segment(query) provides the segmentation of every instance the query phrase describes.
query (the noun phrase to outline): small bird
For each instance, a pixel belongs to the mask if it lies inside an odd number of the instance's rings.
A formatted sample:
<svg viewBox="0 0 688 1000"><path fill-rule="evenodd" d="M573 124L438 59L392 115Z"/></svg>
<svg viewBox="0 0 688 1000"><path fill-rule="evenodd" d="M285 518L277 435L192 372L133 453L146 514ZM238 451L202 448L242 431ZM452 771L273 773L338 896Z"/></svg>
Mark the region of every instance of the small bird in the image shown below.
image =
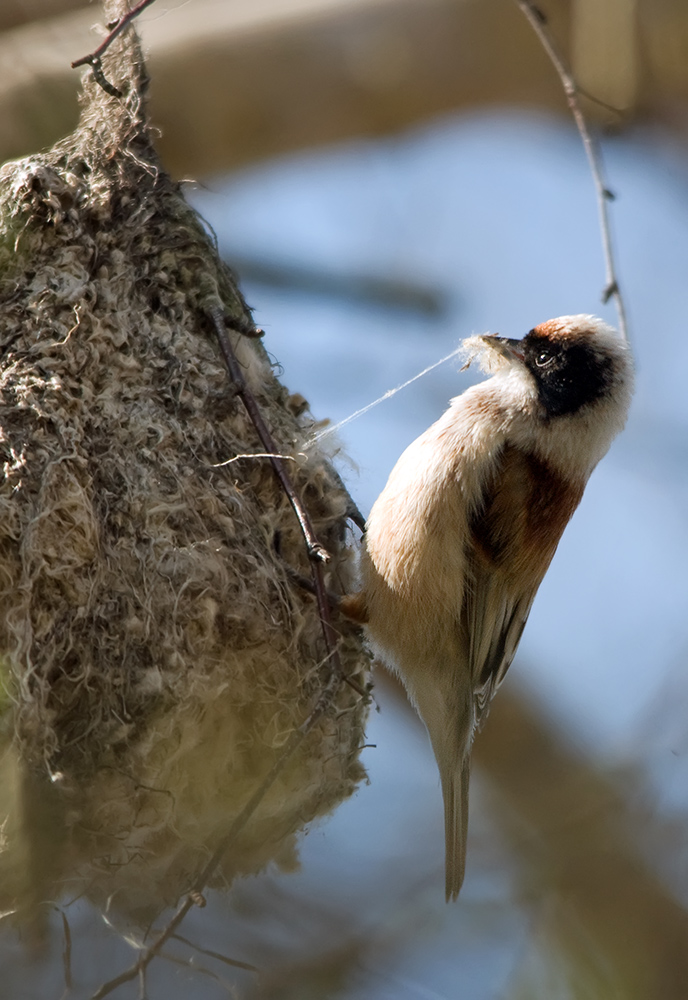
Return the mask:
<svg viewBox="0 0 688 1000"><path fill-rule="evenodd" d="M589 314L552 319L533 328L521 341L489 334L464 341L469 365L474 357L491 377L455 398L441 418L407 448L395 466L367 521L361 565L363 590L342 609L365 624L374 653L398 674L427 728L440 773L445 813L447 901L456 899L464 879L471 747L476 730L484 722L491 699L512 662L535 596L566 525L580 501L589 476L624 425L632 393L633 371L630 350L611 327Z"/></svg>

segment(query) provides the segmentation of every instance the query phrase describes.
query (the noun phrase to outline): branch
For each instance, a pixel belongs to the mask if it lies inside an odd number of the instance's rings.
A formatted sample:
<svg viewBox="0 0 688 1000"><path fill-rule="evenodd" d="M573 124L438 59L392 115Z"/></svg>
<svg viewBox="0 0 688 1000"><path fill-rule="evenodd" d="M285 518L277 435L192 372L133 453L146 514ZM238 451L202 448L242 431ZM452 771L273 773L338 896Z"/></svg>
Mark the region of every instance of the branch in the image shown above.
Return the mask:
<svg viewBox="0 0 688 1000"><path fill-rule="evenodd" d="M343 671L337 651L337 636L331 622L330 604L323 576L322 562L329 562L330 555L317 539L308 514L292 483L283 458L263 418L257 402L247 384L227 332L224 315L220 309L214 307L209 312L228 371L238 394L241 398L265 449L266 453L298 519L306 544L311 566L315 594L328 656L334 668L348 685L365 698L367 692Z"/></svg>
<svg viewBox="0 0 688 1000"><path fill-rule="evenodd" d="M103 72L101 59L103 55L118 36L139 14L154 2L154 0L141 0L138 4L126 14L113 23L108 24L109 33L98 48L92 52L72 62L70 67L77 68L83 65L90 65L95 79L108 94L115 97L123 97L122 92L106 79Z"/></svg>
<svg viewBox="0 0 688 1000"><path fill-rule="evenodd" d="M212 950L204 948L199 945L180 935L175 934L172 939L178 940L199 953L211 957L232 967L247 971L258 973L260 969L254 965L234 959Z"/></svg>
<svg viewBox="0 0 688 1000"><path fill-rule="evenodd" d="M237 393L241 398L251 419L280 482L295 512L305 539L310 560L328 562L331 556L318 541L307 513L291 482L282 458L262 416L256 400L246 382L227 333L224 316L220 309L211 309L209 312L230 377L234 383Z"/></svg>
<svg viewBox="0 0 688 1000"><path fill-rule="evenodd" d="M628 341L628 333L625 306L616 273L607 203L615 197L604 181L601 162L581 107L579 96L581 92L570 70L559 52L549 31L543 14L531 0L514 0L529 22L558 74L571 112L583 143L597 193L598 208L606 274L606 283L602 297L604 304L614 297L618 315L619 331L624 340Z"/></svg>
<svg viewBox="0 0 688 1000"><path fill-rule="evenodd" d="M317 540L308 515L293 487L282 458L264 421L256 400L247 384L227 332L224 315L220 309L211 309L209 312L228 371L265 448L269 458L298 518L308 548L317 600L328 657L333 669L327 683L309 716L292 734L284 750L234 821L230 828L190 887L183 902L152 944L142 950L137 961L118 976L104 983L92 996L91 1000L101 1000L121 985L144 975L149 964L161 951L166 942L171 939L193 905L205 905L202 893L219 864L289 760L332 703L342 679L364 697L368 693L343 672L337 649L337 636L331 623L330 610L322 573L322 562L330 559L329 555Z"/></svg>

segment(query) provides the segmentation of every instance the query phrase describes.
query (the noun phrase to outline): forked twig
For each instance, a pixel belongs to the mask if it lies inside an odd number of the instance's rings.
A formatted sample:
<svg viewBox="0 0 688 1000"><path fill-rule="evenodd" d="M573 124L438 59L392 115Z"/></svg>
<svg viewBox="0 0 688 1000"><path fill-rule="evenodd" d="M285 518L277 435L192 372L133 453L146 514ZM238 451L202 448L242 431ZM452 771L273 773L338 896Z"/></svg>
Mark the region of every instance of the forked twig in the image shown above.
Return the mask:
<svg viewBox="0 0 688 1000"><path fill-rule="evenodd" d="M322 625L326 648L334 670L361 696L366 697L367 693L359 684L343 672L337 651L337 636L331 621L331 610L323 575L322 563L329 561L330 555L318 541L308 514L293 485L284 460L265 422L256 399L247 384L228 335L224 314L218 307L209 311L225 363L237 393L242 400L264 447L266 453L295 513L305 540L310 561L318 610Z"/></svg>
<svg viewBox="0 0 688 1000"><path fill-rule="evenodd" d="M247 384L227 332L224 315L219 308L209 312L228 371L262 442L299 521L309 553L317 600L327 652L326 662L330 661L332 670L314 708L300 727L293 732L284 749L254 792L190 887L183 902L152 944L142 950L136 962L118 976L102 984L90 1000L101 1000L121 985L136 978L145 979L146 968L175 933L189 911L194 905L202 905L202 893L215 870L293 754L333 702L342 679L366 698L367 692L343 672L337 649L337 637L331 621L329 604L322 574L322 562L330 556L317 540L308 515L295 490L256 401Z"/></svg>
<svg viewBox="0 0 688 1000"><path fill-rule="evenodd" d="M178 934L173 934L173 939L178 940L200 954L205 955L232 967L251 972L259 972L260 970L254 965L231 958L215 951L201 946Z"/></svg>
<svg viewBox="0 0 688 1000"><path fill-rule="evenodd" d="M141 1L126 14L120 18L113 24L107 25L110 29L109 33L97 49L90 53L70 63L72 68L77 68L82 65L91 64L95 61L100 61L101 57L123 30L145 9L152 4L156 0L139 0Z"/></svg>
<svg viewBox="0 0 688 1000"><path fill-rule="evenodd" d="M322 560L330 558L325 549L318 543L307 512L301 503L284 465L283 460L264 421L256 400L247 384L227 332L224 315L220 309L210 310L210 315L228 371L275 469L277 475L293 507L305 538L311 562L317 600L327 652L326 660L330 661L332 670L315 706L301 726L293 732L284 749L219 843L209 860L191 885L183 902L152 944L142 950L137 961L120 975L103 984L92 996L91 1000L101 1000L124 983L144 976L148 966L174 934L190 909L202 900L202 893L215 870L282 770L302 742L329 708L343 679L360 694L365 697L368 693L343 672L337 649L337 637L331 621L329 604L322 574Z"/></svg>
<svg viewBox="0 0 688 1000"><path fill-rule="evenodd" d="M614 196L604 181L601 163L579 100L580 90L572 73L558 49L549 31L543 14L532 0L514 0L530 24L553 65L560 79L568 105L582 140L597 193L598 210L606 273L606 283L602 297L604 304L614 297L618 315L619 331L624 340L628 341L628 333L625 307L616 272L607 204Z"/></svg>
<svg viewBox="0 0 688 1000"><path fill-rule="evenodd" d="M307 512L293 486L282 457L265 422L256 400L248 386L239 363L228 336L224 315L220 309L213 309L209 312L229 375L233 382L237 393L242 400L264 447L265 451L298 519L307 547L310 559L314 561L329 562L330 555L317 539Z"/></svg>
<svg viewBox="0 0 688 1000"><path fill-rule="evenodd" d="M105 78L102 68L102 56L122 31L145 9L156 0L140 0L140 2L125 15L112 24L108 24L109 33L100 45L92 52L72 62L70 67L77 68L83 65L90 65L95 79L104 90L112 96L121 97L123 93Z"/></svg>

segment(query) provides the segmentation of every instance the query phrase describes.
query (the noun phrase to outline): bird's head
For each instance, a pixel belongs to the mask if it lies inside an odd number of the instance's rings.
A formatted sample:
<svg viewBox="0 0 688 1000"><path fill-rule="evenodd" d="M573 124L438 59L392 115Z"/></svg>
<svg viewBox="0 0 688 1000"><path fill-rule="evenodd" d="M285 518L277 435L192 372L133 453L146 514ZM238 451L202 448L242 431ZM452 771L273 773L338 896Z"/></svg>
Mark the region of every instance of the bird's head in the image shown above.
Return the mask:
<svg viewBox="0 0 688 1000"><path fill-rule="evenodd" d="M473 336L463 345L470 362L475 357L482 369L490 374L526 376L525 384L536 397L542 417L548 419L576 414L604 403L625 403L626 409L632 385L632 363L629 348L612 327L592 315L575 315L549 320L533 328L520 340L494 335Z"/></svg>

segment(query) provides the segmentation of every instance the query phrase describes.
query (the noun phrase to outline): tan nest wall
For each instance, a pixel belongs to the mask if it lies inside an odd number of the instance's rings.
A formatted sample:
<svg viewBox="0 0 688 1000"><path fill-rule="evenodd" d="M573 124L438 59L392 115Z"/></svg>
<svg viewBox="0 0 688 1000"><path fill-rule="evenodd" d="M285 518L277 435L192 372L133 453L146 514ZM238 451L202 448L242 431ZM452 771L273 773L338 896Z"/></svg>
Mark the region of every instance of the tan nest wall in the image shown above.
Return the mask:
<svg viewBox="0 0 688 1000"><path fill-rule="evenodd" d="M154 842L155 866L178 869L178 892L194 862L178 860L179 842L199 848L237 815L294 730L302 724L331 675L314 600L289 583L273 542L279 531L285 560L307 572L305 549L295 517L266 458L238 457L264 451L238 397L234 394L207 319L207 309L219 306L237 328L250 323L250 313L201 222L160 167L149 138L142 95L147 82L132 33L104 63L106 74L126 95L121 101L88 82L79 130L48 152L3 166L0 176L0 445L3 465L0 480L0 654L14 709L20 759L47 768L69 791L70 810L94 835L63 850L70 867L107 850L101 838L116 838L119 866ZM342 682L332 708L267 793L230 865L232 871L257 868L277 851L279 838L333 807L364 774L357 759L368 705ZM312 517L320 540L332 555L327 584L340 592L351 588L354 562L345 519L349 500L325 453L304 445L314 422L276 379L260 342L231 334L245 373ZM359 633L335 620L344 671L365 685L368 662ZM137 817L134 842L125 837Z"/></svg>

